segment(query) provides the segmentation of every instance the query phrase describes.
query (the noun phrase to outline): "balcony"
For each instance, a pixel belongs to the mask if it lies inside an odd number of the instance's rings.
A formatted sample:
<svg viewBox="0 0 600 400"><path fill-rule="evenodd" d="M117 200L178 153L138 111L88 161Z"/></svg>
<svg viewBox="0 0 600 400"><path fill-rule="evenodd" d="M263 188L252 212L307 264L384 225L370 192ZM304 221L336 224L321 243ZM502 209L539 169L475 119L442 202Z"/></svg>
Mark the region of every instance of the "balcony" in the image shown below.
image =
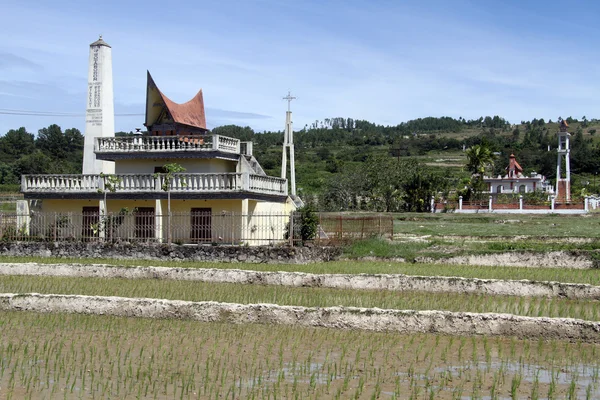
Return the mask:
<svg viewBox="0 0 600 400"><path fill-rule="evenodd" d="M104 175L97 174L83 175L22 175L21 190L27 198L83 198L100 197L105 190L105 185L109 175L117 178L113 190L108 195L114 198L128 198L134 195L138 197L160 198L167 194L162 190L165 176L161 174L126 174ZM280 178L247 173L181 173L174 175L170 185L170 194L176 198L202 198L206 195L210 195L214 198L219 196L244 198L248 195L288 196L287 180Z"/></svg>
<svg viewBox="0 0 600 400"><path fill-rule="evenodd" d="M220 135L199 135L195 136L138 136L116 137L96 137L94 149L97 159L113 161L119 159L157 157L163 156L168 157L177 157L177 155L201 157L210 157L219 156L234 159L240 154L240 140Z"/></svg>

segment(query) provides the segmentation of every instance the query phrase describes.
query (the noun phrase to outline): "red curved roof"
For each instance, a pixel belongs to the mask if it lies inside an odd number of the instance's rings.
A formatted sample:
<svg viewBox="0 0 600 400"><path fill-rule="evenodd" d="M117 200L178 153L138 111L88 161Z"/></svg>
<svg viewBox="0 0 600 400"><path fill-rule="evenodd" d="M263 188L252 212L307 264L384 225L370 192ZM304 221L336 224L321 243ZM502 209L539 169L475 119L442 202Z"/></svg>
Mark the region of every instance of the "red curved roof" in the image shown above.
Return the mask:
<svg viewBox="0 0 600 400"><path fill-rule="evenodd" d="M172 101L159 90L165 104L175 123L206 129L206 120L204 108L203 95L202 90L199 91L194 98L185 103L179 104Z"/></svg>
<svg viewBox="0 0 600 400"><path fill-rule="evenodd" d="M149 127L157 122L164 113L160 111L165 109L175 123L207 130L202 89L190 101L180 104L171 100L159 90L148 71L147 101L146 99L146 120L145 125Z"/></svg>

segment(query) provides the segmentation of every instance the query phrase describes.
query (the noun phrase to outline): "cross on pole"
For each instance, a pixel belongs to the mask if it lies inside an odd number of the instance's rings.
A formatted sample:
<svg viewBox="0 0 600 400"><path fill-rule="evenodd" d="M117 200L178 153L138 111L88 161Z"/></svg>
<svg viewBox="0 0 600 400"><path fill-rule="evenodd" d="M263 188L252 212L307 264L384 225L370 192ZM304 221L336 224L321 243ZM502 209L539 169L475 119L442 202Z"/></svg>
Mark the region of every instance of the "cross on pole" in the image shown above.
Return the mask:
<svg viewBox="0 0 600 400"><path fill-rule="evenodd" d="M284 100L287 100L288 104L288 111L291 111L290 105L292 100L296 99L296 97L291 95L291 93L289 90L288 93L286 97L283 97Z"/></svg>

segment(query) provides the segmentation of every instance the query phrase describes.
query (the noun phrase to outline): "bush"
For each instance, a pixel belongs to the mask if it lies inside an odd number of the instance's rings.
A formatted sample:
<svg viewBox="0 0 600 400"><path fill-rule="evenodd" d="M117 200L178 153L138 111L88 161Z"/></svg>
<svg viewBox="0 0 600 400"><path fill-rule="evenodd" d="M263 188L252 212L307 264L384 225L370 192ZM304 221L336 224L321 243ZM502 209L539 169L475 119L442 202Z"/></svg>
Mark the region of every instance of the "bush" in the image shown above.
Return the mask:
<svg viewBox="0 0 600 400"><path fill-rule="evenodd" d="M319 219L313 208L310 206L305 206L298 210L300 213L300 235L303 242L306 241L315 239L318 229Z"/></svg>

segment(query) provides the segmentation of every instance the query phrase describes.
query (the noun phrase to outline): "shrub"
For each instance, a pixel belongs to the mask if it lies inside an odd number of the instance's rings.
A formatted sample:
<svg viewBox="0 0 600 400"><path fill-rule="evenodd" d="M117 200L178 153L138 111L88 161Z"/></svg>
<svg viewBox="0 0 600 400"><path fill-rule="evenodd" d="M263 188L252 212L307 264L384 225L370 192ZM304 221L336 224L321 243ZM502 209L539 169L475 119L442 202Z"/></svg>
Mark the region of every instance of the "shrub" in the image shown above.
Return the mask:
<svg viewBox="0 0 600 400"><path fill-rule="evenodd" d="M315 239L318 229L319 219L313 208L310 206L305 206L298 210L300 213L300 236L303 242L306 241Z"/></svg>

